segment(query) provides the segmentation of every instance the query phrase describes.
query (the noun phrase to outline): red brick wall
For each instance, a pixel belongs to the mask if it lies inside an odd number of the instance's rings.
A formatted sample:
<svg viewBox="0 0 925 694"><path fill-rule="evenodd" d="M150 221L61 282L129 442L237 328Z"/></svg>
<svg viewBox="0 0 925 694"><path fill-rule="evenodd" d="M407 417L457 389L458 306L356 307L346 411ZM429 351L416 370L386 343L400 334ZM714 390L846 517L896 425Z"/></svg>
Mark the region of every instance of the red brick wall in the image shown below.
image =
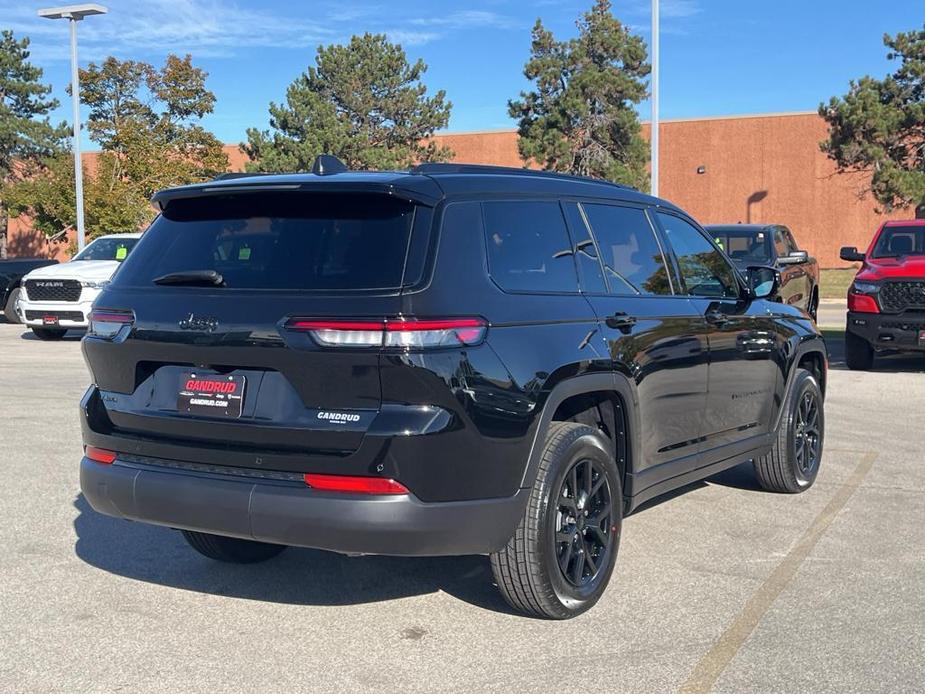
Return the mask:
<svg viewBox="0 0 925 694"><path fill-rule="evenodd" d="M816 113L767 115L663 122L661 132L660 195L679 205L702 223L771 222L787 224L794 232L799 244L817 258L823 268L844 266L837 256L840 245L866 246L874 230L886 218L899 219L913 216L913 210L899 210L887 215L877 214L875 201L868 195L861 198L857 195L865 183L865 176L836 174L833 164L817 147L826 134L825 122ZM441 134L435 138L455 151L455 161L512 166L522 166L517 150L516 130ZM27 220L10 220L9 255L44 255L64 257L67 244L47 245L39 234L32 232ZM226 146L231 170L242 170L246 159L235 144ZM695 173L700 166L705 166L705 174ZM95 154L84 155L91 161Z"/></svg>

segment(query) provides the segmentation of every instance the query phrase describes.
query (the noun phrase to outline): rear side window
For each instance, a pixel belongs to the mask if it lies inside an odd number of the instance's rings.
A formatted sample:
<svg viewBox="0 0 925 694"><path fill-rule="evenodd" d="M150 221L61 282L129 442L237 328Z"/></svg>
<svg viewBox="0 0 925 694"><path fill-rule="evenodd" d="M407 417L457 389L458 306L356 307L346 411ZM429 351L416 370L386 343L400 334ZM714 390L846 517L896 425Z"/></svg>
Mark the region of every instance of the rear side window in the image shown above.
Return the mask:
<svg viewBox="0 0 925 694"><path fill-rule="evenodd" d="M393 289L401 286L414 212L413 205L380 195L341 195L302 193L247 193L234 196L209 197L173 200L145 234L145 242L126 260L115 280L117 286L150 286L155 279L172 273L200 270L219 271L230 289L333 290Z"/></svg>
<svg viewBox="0 0 925 694"><path fill-rule="evenodd" d="M673 293L664 258L653 229L644 211L636 208L599 204L582 204L598 244L612 294L664 295Z"/></svg>
<svg viewBox="0 0 925 694"><path fill-rule="evenodd" d="M490 275L502 289L509 291L563 292L577 293L577 279L570 240L562 213L558 202L536 201L483 202L483 208Z"/></svg>

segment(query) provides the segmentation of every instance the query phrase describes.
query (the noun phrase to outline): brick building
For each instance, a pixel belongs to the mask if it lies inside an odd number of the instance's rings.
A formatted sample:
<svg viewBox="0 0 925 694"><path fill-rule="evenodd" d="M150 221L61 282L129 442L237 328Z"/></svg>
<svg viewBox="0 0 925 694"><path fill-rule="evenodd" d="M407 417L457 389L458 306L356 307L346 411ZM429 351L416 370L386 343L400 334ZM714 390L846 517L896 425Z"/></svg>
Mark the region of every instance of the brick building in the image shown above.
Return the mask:
<svg viewBox="0 0 925 694"><path fill-rule="evenodd" d="M819 260L822 267L844 266L837 256L840 245L866 246L874 230L884 219L913 217L913 209L897 210L887 215L878 213L876 203L870 195L859 196L866 182L865 176L836 174L834 165L818 148L826 133L826 124L815 112L806 112L662 121L661 136L661 196L679 205L702 223L773 222L786 224L793 230L799 243ZM517 135L515 130L440 134L436 139L454 149L456 162L522 166L517 150ZM30 228L26 220L10 220L8 250L10 255L64 255L64 245L50 246ZM242 170L245 158L235 144L226 146L231 170Z"/></svg>

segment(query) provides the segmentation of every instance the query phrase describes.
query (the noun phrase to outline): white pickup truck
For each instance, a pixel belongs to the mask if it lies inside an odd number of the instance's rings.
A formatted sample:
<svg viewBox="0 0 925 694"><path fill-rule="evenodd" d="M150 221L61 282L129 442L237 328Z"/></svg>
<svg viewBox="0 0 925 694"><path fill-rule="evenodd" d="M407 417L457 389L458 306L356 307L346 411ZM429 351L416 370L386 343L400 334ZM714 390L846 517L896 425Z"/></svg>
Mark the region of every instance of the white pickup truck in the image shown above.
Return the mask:
<svg viewBox="0 0 925 694"><path fill-rule="evenodd" d="M68 262L39 268L29 273L23 278L16 311L22 322L30 327L36 336L44 340L61 339L68 329L86 328L92 303L116 270L141 237L140 233L107 235L97 238Z"/></svg>

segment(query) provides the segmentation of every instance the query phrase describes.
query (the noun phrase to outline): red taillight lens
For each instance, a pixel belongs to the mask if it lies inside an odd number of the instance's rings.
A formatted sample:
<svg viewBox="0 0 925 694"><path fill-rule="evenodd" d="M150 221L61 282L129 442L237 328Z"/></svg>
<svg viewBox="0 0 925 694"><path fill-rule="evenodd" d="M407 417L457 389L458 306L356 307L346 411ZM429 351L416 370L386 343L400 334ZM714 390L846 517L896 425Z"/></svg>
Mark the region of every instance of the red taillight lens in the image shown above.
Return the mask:
<svg viewBox="0 0 925 694"><path fill-rule="evenodd" d="M402 484L392 479L388 478L318 474L308 473L304 475L304 482L311 488L326 491L375 495L395 495L408 494L409 490Z"/></svg>
<svg viewBox="0 0 925 694"><path fill-rule="evenodd" d="M869 295L856 293L852 291L848 293L848 310L852 312L871 313L880 313L879 307L874 297Z"/></svg>
<svg viewBox="0 0 925 694"><path fill-rule="evenodd" d="M132 312L104 309L94 309L90 312L89 319L88 334L98 337L110 339L114 338L124 327L131 326L134 322L134 316Z"/></svg>
<svg viewBox="0 0 925 694"><path fill-rule="evenodd" d="M365 321L295 318L286 323L289 329L308 332L319 345L331 347L385 347L418 349L476 345L484 339L488 326L483 318L422 319L410 318L396 318Z"/></svg>
<svg viewBox="0 0 925 694"><path fill-rule="evenodd" d="M112 464L116 458L116 453L111 451L91 446L85 446L85 456L89 459L102 464Z"/></svg>

